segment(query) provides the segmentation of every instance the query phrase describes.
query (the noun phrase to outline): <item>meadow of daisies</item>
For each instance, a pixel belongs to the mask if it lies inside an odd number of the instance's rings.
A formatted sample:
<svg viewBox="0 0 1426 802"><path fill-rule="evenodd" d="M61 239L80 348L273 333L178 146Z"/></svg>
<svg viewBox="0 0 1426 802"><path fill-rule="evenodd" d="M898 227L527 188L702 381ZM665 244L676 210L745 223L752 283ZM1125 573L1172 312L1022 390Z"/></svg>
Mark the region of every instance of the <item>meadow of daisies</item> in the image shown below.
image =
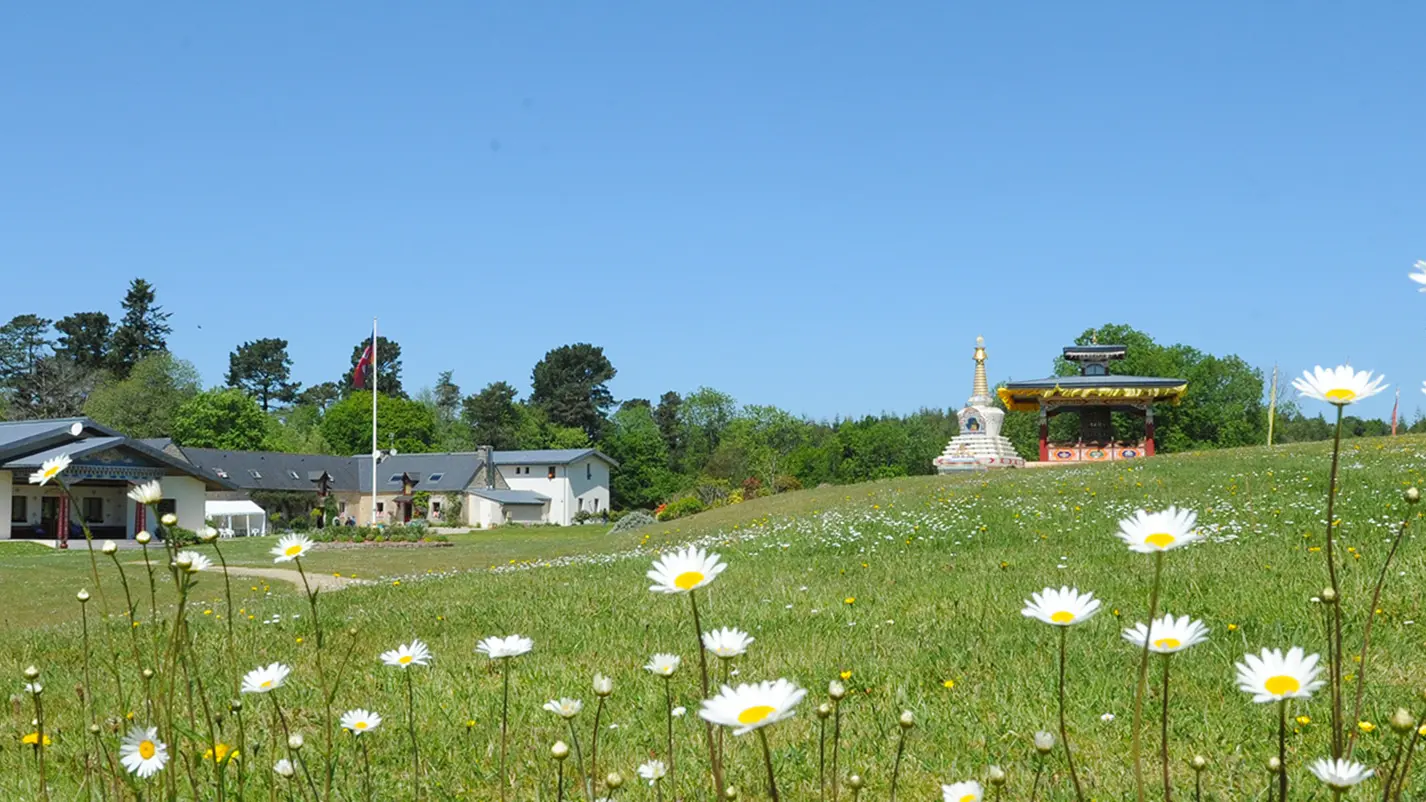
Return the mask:
<svg viewBox="0 0 1426 802"><path fill-rule="evenodd" d="M610 541L584 555L407 574L394 553L389 576L365 586L313 594L307 572L338 557L299 537L269 540L272 566L295 572L297 592L252 595L223 573L225 540L172 550L156 532L147 566L128 551L54 553L94 581L25 590L68 600L77 621L0 632L0 649L12 678L7 738L0 746L0 792L12 799L711 799L1136 799L1416 798L1422 791L1423 644L1417 622L1423 566L1417 502L1426 439L1401 438L1170 456L1138 463L946 478L922 477L811 491L747 503ZM1336 410L1381 388L1366 374L1342 369L1304 376L1302 391ZM64 483L62 464L35 479ZM136 487L143 503L156 504L156 488Z"/></svg>

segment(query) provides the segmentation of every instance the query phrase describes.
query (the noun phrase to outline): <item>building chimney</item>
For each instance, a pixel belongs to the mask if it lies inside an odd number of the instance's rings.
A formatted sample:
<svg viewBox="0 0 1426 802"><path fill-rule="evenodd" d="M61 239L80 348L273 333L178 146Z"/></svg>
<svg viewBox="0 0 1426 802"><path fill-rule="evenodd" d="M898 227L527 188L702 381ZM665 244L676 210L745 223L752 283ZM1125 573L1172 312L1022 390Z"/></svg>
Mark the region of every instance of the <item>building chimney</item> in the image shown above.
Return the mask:
<svg viewBox="0 0 1426 802"><path fill-rule="evenodd" d="M488 445L482 445L478 447L478 453L483 461L484 465L485 479L485 489L495 489L496 485L495 476L495 467L493 457L494 449Z"/></svg>

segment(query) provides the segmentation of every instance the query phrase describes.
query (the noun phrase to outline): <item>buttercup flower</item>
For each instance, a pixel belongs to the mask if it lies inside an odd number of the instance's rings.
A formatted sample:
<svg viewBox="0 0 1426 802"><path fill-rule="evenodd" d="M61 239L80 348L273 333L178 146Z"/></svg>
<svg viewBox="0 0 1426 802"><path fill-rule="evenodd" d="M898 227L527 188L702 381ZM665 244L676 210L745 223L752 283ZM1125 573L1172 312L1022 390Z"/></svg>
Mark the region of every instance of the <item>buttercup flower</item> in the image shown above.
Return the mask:
<svg viewBox="0 0 1426 802"><path fill-rule="evenodd" d="M667 767L661 760L651 760L640 765L637 770L640 777L647 781L652 786L656 784L666 776L667 772Z"/></svg>
<svg viewBox="0 0 1426 802"><path fill-rule="evenodd" d="M1092 617L1100 608L1100 601L1093 598L1093 592L1081 594L1077 589L1063 587L1059 589L1047 588L1040 592L1034 593L1021 613L1027 617L1033 617L1045 623L1058 626L1068 626L1081 623Z"/></svg>
<svg viewBox="0 0 1426 802"><path fill-rule="evenodd" d="M260 667L249 672L242 678L241 693L265 693L282 687L291 671L290 667L280 663L274 662L265 667Z"/></svg>
<svg viewBox="0 0 1426 802"><path fill-rule="evenodd" d="M1318 678L1322 671L1318 665L1319 655L1304 656L1304 651L1299 647L1292 647L1285 657L1279 649L1263 649L1260 656L1246 655L1243 662L1236 664L1238 685L1243 692L1251 694L1254 702L1263 703L1280 701L1291 698L1307 699L1326 682Z"/></svg>
<svg viewBox="0 0 1426 802"><path fill-rule="evenodd" d="M314 547L314 542L304 535L296 534L290 534L281 538L276 545L270 552L274 557L274 563L289 561L303 557Z"/></svg>
<svg viewBox="0 0 1426 802"><path fill-rule="evenodd" d="M740 656L746 653L748 647L755 639L741 630L730 628L724 628L702 633L702 641L705 648L719 658L726 659Z"/></svg>
<svg viewBox="0 0 1426 802"><path fill-rule="evenodd" d="M1149 651L1163 654L1171 654L1188 648L1206 639L1209 630L1202 622L1183 616L1176 618L1169 614L1153 621L1152 626L1146 627L1142 622L1123 631L1123 637L1140 648L1144 647L1147 638Z"/></svg>
<svg viewBox="0 0 1426 802"><path fill-rule="evenodd" d="M176 556L176 563L181 566L186 562L187 566L184 570L188 573L197 573L209 569L212 565L211 560L202 554L194 551L181 551Z"/></svg>
<svg viewBox="0 0 1426 802"><path fill-rule="evenodd" d="M965 781L942 786L943 802L980 802L983 798L983 790L981 784L975 781Z"/></svg>
<svg viewBox="0 0 1426 802"><path fill-rule="evenodd" d="M168 759L167 745L158 740L158 728L134 726L121 743L119 751L121 763L127 771L141 779L146 779L163 769Z"/></svg>
<svg viewBox="0 0 1426 802"><path fill-rule="evenodd" d="M380 658L386 665L403 669L412 664L422 666L428 666L432 655L427 647L421 640L417 639L411 643L401 645L396 649L381 653Z"/></svg>
<svg viewBox="0 0 1426 802"><path fill-rule="evenodd" d="M1372 371L1355 371L1349 366L1344 365L1329 370L1317 365L1311 372L1305 371L1303 376L1294 380L1293 385L1302 396L1327 402L1339 406L1344 406L1365 399L1386 389L1385 376L1377 376L1374 380Z"/></svg>
<svg viewBox="0 0 1426 802"><path fill-rule="evenodd" d="M40 744L40 736L38 732L31 732L22 736L21 743L25 745L35 746ZM47 747L52 745L52 739L47 733L43 738L43 745Z"/></svg>
<svg viewBox="0 0 1426 802"><path fill-rule="evenodd" d="M1196 512L1171 507L1163 511L1150 513L1144 510L1136 511L1132 517L1121 520L1118 535L1134 552L1149 553L1173 550L1202 538L1194 529L1196 521Z"/></svg>
<svg viewBox="0 0 1426 802"><path fill-rule="evenodd" d="M669 677L676 672L681 663L681 658L676 655L661 653L655 653L644 667L647 671L659 676Z"/></svg>
<svg viewBox="0 0 1426 802"><path fill-rule="evenodd" d="M69 455L61 455L43 462L40 470L31 474L29 479L29 483L43 486L56 477L72 463Z"/></svg>
<svg viewBox="0 0 1426 802"><path fill-rule="evenodd" d="M1345 791L1369 778L1374 774L1374 770L1358 763L1343 759L1319 759L1310 765L1310 771L1320 780L1334 791Z"/></svg>
<svg viewBox="0 0 1426 802"><path fill-rule="evenodd" d="M382 717L377 713L363 709L352 709L343 714L340 719L340 726L358 736L371 731L378 727L382 722Z"/></svg>
<svg viewBox="0 0 1426 802"><path fill-rule="evenodd" d="M553 713L567 720L575 717L582 709L582 701L577 699L563 698L557 700L551 700L543 705L543 709Z"/></svg>
<svg viewBox="0 0 1426 802"><path fill-rule="evenodd" d="M726 567L717 554L709 554L702 548L687 547L655 560L647 576L654 584L650 587L651 591L661 593L685 593L704 586L713 581Z"/></svg>
<svg viewBox="0 0 1426 802"><path fill-rule="evenodd" d="M478 643L477 651L486 655L491 659L503 659L522 655L531 651L533 647L533 640L519 635L511 635L506 637L488 637Z"/></svg>
<svg viewBox="0 0 1426 802"><path fill-rule="evenodd" d="M239 757L239 751L231 745L220 742L215 747L204 751L204 760L222 764Z"/></svg>
<svg viewBox="0 0 1426 802"><path fill-rule="evenodd" d="M159 480L153 480L146 483L135 485L129 491L127 496L138 504L143 505L150 505L157 504L163 497L161 484Z"/></svg>
<svg viewBox="0 0 1426 802"><path fill-rule="evenodd" d="M703 701L699 715L709 722L732 728L735 736L744 734L788 718L795 714L794 708L806 696L806 691L785 679L766 681L755 684L741 684L736 689L725 685L715 697Z"/></svg>

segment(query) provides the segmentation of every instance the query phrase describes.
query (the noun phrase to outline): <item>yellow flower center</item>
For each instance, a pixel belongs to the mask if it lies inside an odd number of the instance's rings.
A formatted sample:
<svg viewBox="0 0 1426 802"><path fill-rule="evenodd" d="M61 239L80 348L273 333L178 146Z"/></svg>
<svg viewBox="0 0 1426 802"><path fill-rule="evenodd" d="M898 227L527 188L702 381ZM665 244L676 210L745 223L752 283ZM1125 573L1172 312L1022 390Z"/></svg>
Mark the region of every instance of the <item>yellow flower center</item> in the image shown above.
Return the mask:
<svg viewBox="0 0 1426 802"><path fill-rule="evenodd" d="M354 728L358 730L365 730L368 725L366 721L359 721L354 724Z"/></svg>
<svg viewBox="0 0 1426 802"><path fill-rule="evenodd" d="M301 544L295 544L288 547L285 551L285 556L293 557L301 554L303 549Z"/></svg>
<svg viewBox="0 0 1426 802"><path fill-rule="evenodd" d="M138 746L138 753L142 759L147 760L152 759L157 751L154 742L147 740L143 740Z"/></svg>
<svg viewBox="0 0 1426 802"><path fill-rule="evenodd" d="M966 794L960 798L959 802L976 802L976 798L974 794Z"/></svg>
<svg viewBox="0 0 1426 802"><path fill-rule="evenodd" d="M411 663L413 659L413 655L403 655L399 657L398 662L403 665Z"/></svg>
<svg viewBox="0 0 1426 802"><path fill-rule="evenodd" d="M685 590L690 590L696 586L704 580L705 576L702 572L696 571L688 571L678 575L675 579L674 584L679 588Z"/></svg>
<svg viewBox="0 0 1426 802"><path fill-rule="evenodd" d="M1160 638L1153 643L1155 647L1163 649L1176 649L1180 647L1181 643L1178 639L1172 638Z"/></svg>
<svg viewBox="0 0 1426 802"><path fill-rule="evenodd" d="M1354 390L1345 388L1334 388L1325 392L1324 395L1329 402L1343 404L1352 402L1356 398L1357 394Z"/></svg>
<svg viewBox="0 0 1426 802"><path fill-rule="evenodd" d="M265 689L272 687L272 680L264 680L259 687Z"/></svg>
<svg viewBox="0 0 1426 802"><path fill-rule="evenodd" d="M57 466L53 466L44 470L43 473L44 478L48 479L52 478L60 473L61 469Z"/></svg>
<svg viewBox="0 0 1426 802"><path fill-rule="evenodd" d="M1300 688L1300 684L1298 680L1292 676L1282 675L1278 675L1269 678L1265 683L1265 689L1271 694L1280 696L1297 692Z"/></svg>
<svg viewBox="0 0 1426 802"><path fill-rule="evenodd" d="M1145 538L1145 542L1160 549L1165 549L1175 542L1176 538L1172 535L1168 533L1154 533Z"/></svg>
<svg viewBox="0 0 1426 802"><path fill-rule="evenodd" d="M1056 623L1065 624L1072 622L1076 617L1073 613L1066 611L1057 611L1050 616L1051 620Z"/></svg>
<svg viewBox="0 0 1426 802"><path fill-rule="evenodd" d="M758 723L764 720L775 711L774 707L766 705L758 705L746 709L739 714L738 721L742 724L749 725Z"/></svg>

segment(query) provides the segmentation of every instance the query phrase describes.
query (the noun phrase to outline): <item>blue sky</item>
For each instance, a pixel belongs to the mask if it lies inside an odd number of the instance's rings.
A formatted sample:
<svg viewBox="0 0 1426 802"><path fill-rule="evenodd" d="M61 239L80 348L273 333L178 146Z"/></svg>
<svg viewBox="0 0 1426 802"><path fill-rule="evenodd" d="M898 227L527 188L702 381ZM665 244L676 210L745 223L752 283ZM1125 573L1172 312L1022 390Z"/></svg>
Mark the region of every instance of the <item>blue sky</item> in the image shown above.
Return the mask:
<svg viewBox="0 0 1426 802"><path fill-rule="evenodd" d="M0 11L0 260L6 280L0 316L116 308L129 278L149 278L173 317L172 349L217 384L235 343L268 335L290 339L297 377L308 384L334 378L375 316L404 349L405 381L414 389L449 368L468 392L499 378L527 388L531 366L549 347L580 340L603 345L620 372L612 387L619 399L705 385L816 417L960 405L968 394L973 337L986 336L994 379L1044 376L1057 349L1087 326L1125 321L1159 338L1290 370L1349 359L1403 387L1403 409L1422 407L1421 296L1405 276L1426 251L1426 78L1420 42L1423 4L1199 3L1172 9L1125 3L423 3L414 8L353 1L341 4L22 4ZM1362 409L1388 415L1390 394Z"/></svg>

